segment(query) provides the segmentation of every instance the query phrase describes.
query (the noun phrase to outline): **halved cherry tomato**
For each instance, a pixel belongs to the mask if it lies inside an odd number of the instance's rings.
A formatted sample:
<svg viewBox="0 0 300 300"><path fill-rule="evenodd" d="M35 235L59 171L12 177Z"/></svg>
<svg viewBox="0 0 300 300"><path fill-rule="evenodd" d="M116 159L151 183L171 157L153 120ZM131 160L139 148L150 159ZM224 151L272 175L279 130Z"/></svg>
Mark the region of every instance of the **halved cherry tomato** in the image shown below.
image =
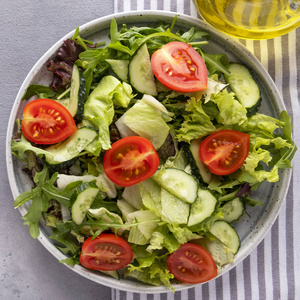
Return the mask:
<svg viewBox="0 0 300 300"><path fill-rule="evenodd" d="M169 271L173 274L175 278L181 281L186 283L195 284L205 282L217 276L217 270L216 265L211 255L202 247L198 245L190 243L187 243L180 246L180 248L170 255L167 260Z"/></svg>
<svg viewBox="0 0 300 300"><path fill-rule="evenodd" d="M207 85L207 69L204 61L201 56L191 45L181 42L174 41L162 46L162 48L154 52L151 58L152 69L157 79L165 86L173 90L183 92L192 92L206 89Z"/></svg>
<svg viewBox="0 0 300 300"><path fill-rule="evenodd" d="M210 135L200 144L199 151L199 156L202 162L207 165L211 172L218 175L227 175L232 173L241 167L248 155L249 151L250 136L249 134L233 130L220 130Z"/></svg>
<svg viewBox="0 0 300 300"><path fill-rule="evenodd" d="M93 239L90 237L83 243L81 252L80 257L80 261L81 265L87 268L95 270L108 271L117 270L123 268L131 262L133 258L133 254L132 250L129 245L125 240L119 237L114 234L104 233Z"/></svg>
<svg viewBox="0 0 300 300"><path fill-rule="evenodd" d="M64 106L57 102L53 100L49 99L37 99L28 103L23 110L22 131L25 137L29 140L37 144L54 144L64 140L71 135L76 132L77 128L74 120L72 116L69 112Z"/></svg>
<svg viewBox="0 0 300 300"><path fill-rule="evenodd" d="M109 179L118 185L125 187L133 185L146 179L153 175L159 167L159 157L151 142L143 137L135 136L129 136L121 139L112 144L112 148L105 152L103 164L104 170Z"/></svg>

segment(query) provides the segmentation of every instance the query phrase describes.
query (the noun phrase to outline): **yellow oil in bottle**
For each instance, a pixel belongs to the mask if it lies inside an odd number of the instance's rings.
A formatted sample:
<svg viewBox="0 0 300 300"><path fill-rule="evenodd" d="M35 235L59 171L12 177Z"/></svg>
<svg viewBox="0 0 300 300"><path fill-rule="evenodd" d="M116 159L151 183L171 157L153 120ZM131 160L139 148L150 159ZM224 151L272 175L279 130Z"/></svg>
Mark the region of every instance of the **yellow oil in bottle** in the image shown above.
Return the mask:
<svg viewBox="0 0 300 300"><path fill-rule="evenodd" d="M292 0L194 0L196 6L200 15L209 23L216 28L228 34L239 38L252 39L268 39L285 34L300 26L300 0L290 1Z"/></svg>

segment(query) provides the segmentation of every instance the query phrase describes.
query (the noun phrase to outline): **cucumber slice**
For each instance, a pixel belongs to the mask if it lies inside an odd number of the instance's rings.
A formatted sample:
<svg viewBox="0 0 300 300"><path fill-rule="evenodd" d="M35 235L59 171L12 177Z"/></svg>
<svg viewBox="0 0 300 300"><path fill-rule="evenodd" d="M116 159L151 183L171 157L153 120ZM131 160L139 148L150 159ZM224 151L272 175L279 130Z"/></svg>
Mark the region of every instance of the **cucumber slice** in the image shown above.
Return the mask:
<svg viewBox="0 0 300 300"><path fill-rule="evenodd" d="M120 276L118 272L116 271L99 271L109 276L119 280L120 278Z"/></svg>
<svg viewBox="0 0 300 300"><path fill-rule="evenodd" d="M71 210L72 219L77 225L81 224L85 217L87 212L92 204L95 198L99 191L98 187L97 186L93 184L83 183L76 190L76 192L73 201L74 201Z"/></svg>
<svg viewBox="0 0 300 300"><path fill-rule="evenodd" d="M240 246L240 239L235 229L225 221L221 220L222 221L216 221L213 225L210 230L210 233L214 235L214 236L231 250L233 254L237 253Z"/></svg>
<svg viewBox="0 0 300 300"><path fill-rule="evenodd" d="M169 192L180 199L188 203L192 203L196 200L198 191L198 183L195 177L189 174L182 170L173 168L165 168L167 169L162 169L155 173L152 177L157 183Z"/></svg>
<svg viewBox="0 0 300 300"><path fill-rule="evenodd" d="M225 74L225 78L228 83L235 94L240 103L244 105L248 112L252 114L257 112L261 104L261 96L259 88L257 84L253 78L248 68L241 64L237 63L231 63L229 66L230 75Z"/></svg>
<svg viewBox="0 0 300 300"><path fill-rule="evenodd" d="M68 106L68 109L71 114L74 117L76 115L78 108L78 96L80 84L80 75L78 66L75 63L73 66L71 82L70 93L70 102Z"/></svg>
<svg viewBox="0 0 300 300"><path fill-rule="evenodd" d="M70 100L67 108L71 114L74 118L76 122L81 122L83 116L83 112L85 100L86 90L85 82L85 78L82 72L81 72L76 64L73 65L71 84L70 91Z"/></svg>
<svg viewBox="0 0 300 300"><path fill-rule="evenodd" d="M228 202L222 207L222 211L224 215L224 221L230 223L239 219L243 214L245 209L245 205L244 204L240 199L239 197L238 197Z"/></svg>
<svg viewBox="0 0 300 300"><path fill-rule="evenodd" d="M129 79L130 83L138 92L154 96L157 95L156 85L155 83L154 74L152 70L149 52L146 44L143 44L132 58L129 64Z"/></svg>
<svg viewBox="0 0 300 300"><path fill-rule="evenodd" d="M98 133L94 129L86 127L82 127L77 130L74 134L64 141L55 145L49 147L44 150L50 153L45 155L46 162L49 164L58 164L66 162L79 155L81 151L83 151L87 145L91 143L96 137Z"/></svg>
<svg viewBox="0 0 300 300"><path fill-rule="evenodd" d="M129 61L127 60L108 59L107 60L106 58L106 62L110 65L112 70L117 76L120 80L127 82L128 80L128 71Z"/></svg>
<svg viewBox="0 0 300 300"><path fill-rule="evenodd" d="M202 139L195 139L197 140L192 140L190 145L190 149L192 156L199 171L201 177L203 181L204 182L208 184L212 181L212 174L209 170L202 162L200 159L199 154L199 148L202 141Z"/></svg>
<svg viewBox="0 0 300 300"><path fill-rule="evenodd" d="M188 222L188 226L192 226L201 222L211 215L214 212L217 201L216 197L210 192L210 191L199 188L198 191L198 196L196 200L191 206L190 214Z"/></svg>

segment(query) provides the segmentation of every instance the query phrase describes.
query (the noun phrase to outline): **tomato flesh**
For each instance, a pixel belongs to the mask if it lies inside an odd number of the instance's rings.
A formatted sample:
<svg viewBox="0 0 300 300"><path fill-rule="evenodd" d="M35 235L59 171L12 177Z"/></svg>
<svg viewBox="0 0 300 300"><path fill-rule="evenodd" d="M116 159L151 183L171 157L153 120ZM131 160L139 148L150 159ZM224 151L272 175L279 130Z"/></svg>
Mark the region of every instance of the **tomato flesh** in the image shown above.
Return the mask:
<svg viewBox="0 0 300 300"><path fill-rule="evenodd" d="M109 179L118 185L124 187L133 185L146 179L153 175L159 167L159 157L151 142L143 137L135 136L130 136L119 140L112 144L112 148L105 152L103 164L104 170Z"/></svg>
<svg viewBox="0 0 300 300"><path fill-rule="evenodd" d="M104 233L93 239L90 237L83 243L81 252L80 257L80 262L84 267L95 270L108 271L118 270L126 266L132 261L133 257L133 253L128 243L123 239L113 234Z"/></svg>
<svg viewBox="0 0 300 300"><path fill-rule="evenodd" d="M173 274L175 278L181 281L186 283L195 284L205 282L217 276L217 270L216 265L213 259L209 253L202 247L198 245L190 243L187 243L180 246L180 248L170 255L167 260L169 271Z"/></svg>
<svg viewBox="0 0 300 300"><path fill-rule="evenodd" d="M227 175L232 173L239 169L243 164L249 153L250 136L249 134L233 130L221 130L214 133L209 136L200 144L199 151L199 156L201 160L204 164L208 166L209 170L213 173L217 175Z"/></svg>
<svg viewBox="0 0 300 300"><path fill-rule="evenodd" d="M201 56L191 45L181 42L174 41L162 46L162 48L154 52L151 58L151 64L153 72L157 79L165 86L173 90L183 92L192 92L206 89L207 85L207 69L204 61Z"/></svg>
<svg viewBox="0 0 300 300"><path fill-rule="evenodd" d="M22 127L22 131L25 137L29 140L37 144L54 144L64 140L68 137L76 132L77 128L74 120L72 116L69 112L64 106L57 102L53 100L49 99L37 99L28 103L25 107L23 111Z"/></svg>

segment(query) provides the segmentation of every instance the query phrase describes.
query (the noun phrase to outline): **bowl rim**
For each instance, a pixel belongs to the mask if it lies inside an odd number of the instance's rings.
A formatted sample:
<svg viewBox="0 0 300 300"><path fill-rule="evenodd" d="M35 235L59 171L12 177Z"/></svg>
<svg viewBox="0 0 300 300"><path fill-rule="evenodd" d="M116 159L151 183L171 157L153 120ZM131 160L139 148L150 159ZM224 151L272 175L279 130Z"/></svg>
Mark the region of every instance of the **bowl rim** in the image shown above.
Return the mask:
<svg viewBox="0 0 300 300"><path fill-rule="evenodd" d="M271 88L270 92L277 100L278 110L284 110L285 106L277 87L268 73L263 67L256 57L237 40L218 31L211 26L196 18L187 15L174 12L168 12L156 10L143 10L117 13L98 18L79 26L82 36L86 32L93 32L97 31L98 27L103 24L110 24L111 19L115 18L118 24L129 18L136 19L131 23L137 23L137 19L143 21L143 18L164 18L173 19L177 14L177 22L192 24L199 27L213 35L217 39L228 43L250 60L253 67L259 70L265 81ZM6 163L9 182L14 200L20 193L13 169L13 157L10 144L17 112L20 105L20 100L31 79L36 75L43 64L50 56L54 54L61 45L64 40L73 36L75 32L75 28L59 40L45 52L45 54L36 62L27 75L20 88L14 102L9 119L6 136ZM253 233L253 237L250 237L251 241L250 245L245 249L241 249L236 256L233 263L226 265L214 280L233 268L248 256L260 243L271 228L277 217L287 194L292 172L289 168L282 173L281 181L285 188L280 190L280 194L274 206L271 210L271 218L268 218L260 231ZM170 289L164 286L157 287L147 285L139 282L124 280L120 281L86 269L79 265L73 267L65 264L69 268L78 274L97 283L124 291L142 293L159 293L170 292ZM59 260L66 258L49 240L45 232L41 230L40 236L37 238L48 251ZM191 284L177 284L173 286L176 291L184 290L202 284L189 285ZM22 206L18 208L22 216L26 215L27 210Z"/></svg>

